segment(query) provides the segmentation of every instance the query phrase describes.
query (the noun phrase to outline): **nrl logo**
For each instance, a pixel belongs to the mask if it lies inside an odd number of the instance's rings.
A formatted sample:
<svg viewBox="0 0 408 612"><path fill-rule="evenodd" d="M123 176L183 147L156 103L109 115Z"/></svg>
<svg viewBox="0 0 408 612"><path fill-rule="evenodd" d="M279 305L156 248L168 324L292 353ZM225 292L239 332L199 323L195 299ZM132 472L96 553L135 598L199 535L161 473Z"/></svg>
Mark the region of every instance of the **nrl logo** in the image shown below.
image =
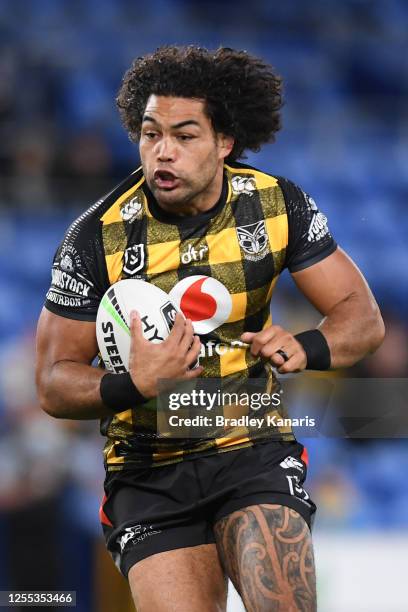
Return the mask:
<svg viewBox="0 0 408 612"><path fill-rule="evenodd" d="M254 178L250 177L234 176L231 181L232 188L234 195L246 194L252 197L254 191L256 191L256 183Z"/></svg>
<svg viewBox="0 0 408 612"><path fill-rule="evenodd" d="M138 244L127 248L124 253L124 261L123 270L127 275L131 276L143 269L145 262L145 249L144 244Z"/></svg>
<svg viewBox="0 0 408 612"><path fill-rule="evenodd" d="M131 223L136 219L141 217L143 208L143 204L139 198L139 196L136 196L129 201L125 205L121 210L120 213L123 220Z"/></svg>
<svg viewBox="0 0 408 612"><path fill-rule="evenodd" d="M240 246L244 252L244 257L251 261L258 261L264 258L268 253L268 237L265 224L265 221L260 221L256 223L236 228L238 239Z"/></svg>

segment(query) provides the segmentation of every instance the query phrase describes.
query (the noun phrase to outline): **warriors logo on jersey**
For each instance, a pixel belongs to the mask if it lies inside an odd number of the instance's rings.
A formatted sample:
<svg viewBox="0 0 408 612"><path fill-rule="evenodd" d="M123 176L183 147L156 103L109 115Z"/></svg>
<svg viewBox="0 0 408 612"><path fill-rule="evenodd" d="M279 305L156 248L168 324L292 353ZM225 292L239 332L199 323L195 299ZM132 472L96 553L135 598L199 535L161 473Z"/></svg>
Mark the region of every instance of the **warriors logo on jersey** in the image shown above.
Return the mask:
<svg viewBox="0 0 408 612"><path fill-rule="evenodd" d="M251 261L258 261L264 257L267 253L268 237L264 220L247 226L237 227L237 232L239 243L244 252L244 257Z"/></svg>

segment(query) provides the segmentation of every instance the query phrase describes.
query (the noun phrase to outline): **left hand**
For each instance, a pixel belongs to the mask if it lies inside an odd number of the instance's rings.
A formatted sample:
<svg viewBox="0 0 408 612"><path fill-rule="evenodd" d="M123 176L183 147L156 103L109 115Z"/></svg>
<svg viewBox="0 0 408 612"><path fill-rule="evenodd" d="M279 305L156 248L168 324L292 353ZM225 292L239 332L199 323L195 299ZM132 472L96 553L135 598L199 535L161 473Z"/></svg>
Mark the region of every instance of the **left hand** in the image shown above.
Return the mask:
<svg viewBox="0 0 408 612"><path fill-rule="evenodd" d="M254 357L261 356L270 360L280 373L298 372L304 370L307 364L307 359L306 354L302 346L294 337L290 332L277 325L273 325L259 332L246 332L241 336L241 340L251 345L251 352ZM277 351L282 349L288 358L287 362Z"/></svg>

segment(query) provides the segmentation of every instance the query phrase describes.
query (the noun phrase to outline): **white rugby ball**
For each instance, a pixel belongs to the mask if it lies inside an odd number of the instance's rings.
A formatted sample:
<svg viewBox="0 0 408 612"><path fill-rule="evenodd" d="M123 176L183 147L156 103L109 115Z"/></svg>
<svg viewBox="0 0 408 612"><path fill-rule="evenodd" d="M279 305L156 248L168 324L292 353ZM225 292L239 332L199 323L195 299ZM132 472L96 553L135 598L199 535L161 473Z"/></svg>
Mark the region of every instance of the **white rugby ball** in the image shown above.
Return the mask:
<svg viewBox="0 0 408 612"><path fill-rule="evenodd" d="M100 303L97 314L96 327L97 340L101 356L108 371L115 373L123 373L128 371L130 346L130 312L134 310L138 311L142 321L143 334L146 339L155 343L162 342L168 335L174 323L175 316L180 310L173 305L167 293L154 285L141 280L133 279L125 279L113 284L105 293Z"/></svg>

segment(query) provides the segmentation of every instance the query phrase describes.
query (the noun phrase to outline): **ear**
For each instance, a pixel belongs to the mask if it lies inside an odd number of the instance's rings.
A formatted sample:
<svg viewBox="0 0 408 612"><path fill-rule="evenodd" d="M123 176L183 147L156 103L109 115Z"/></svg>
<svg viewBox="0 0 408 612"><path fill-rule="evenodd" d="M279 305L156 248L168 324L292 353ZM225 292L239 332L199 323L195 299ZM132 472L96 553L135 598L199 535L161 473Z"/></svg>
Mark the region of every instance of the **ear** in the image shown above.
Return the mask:
<svg viewBox="0 0 408 612"><path fill-rule="evenodd" d="M218 135L218 139L219 159L225 159L230 154L233 148L235 141L233 137L220 133Z"/></svg>

